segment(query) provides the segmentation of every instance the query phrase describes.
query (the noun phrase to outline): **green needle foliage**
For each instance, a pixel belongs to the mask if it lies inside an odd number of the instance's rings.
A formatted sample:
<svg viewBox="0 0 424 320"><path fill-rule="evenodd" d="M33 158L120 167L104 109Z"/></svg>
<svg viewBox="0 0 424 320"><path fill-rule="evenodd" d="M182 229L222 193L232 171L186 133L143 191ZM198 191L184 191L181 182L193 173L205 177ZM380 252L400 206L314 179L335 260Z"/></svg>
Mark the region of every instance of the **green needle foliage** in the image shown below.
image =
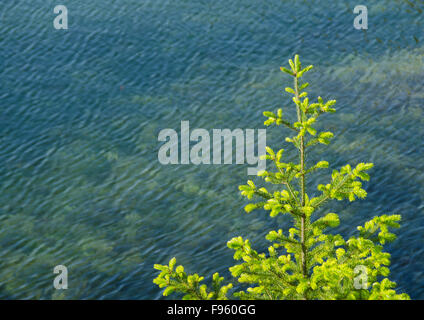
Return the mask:
<svg viewBox="0 0 424 320"><path fill-rule="evenodd" d="M291 123L284 119L282 108L276 112L264 111L265 125L287 126L294 135L285 139L289 144L293 144L299 155L299 163L282 162L284 150L275 151L268 147L263 157L274 162L276 171L262 171L257 174L267 182L279 186L278 191L270 193L265 187L258 187L250 180L244 185L239 186L242 195L250 199L259 198L259 201L246 205L245 212L261 208L269 211L271 217L283 214L290 216L294 224L286 233L282 230L270 231L266 237L271 243L266 253L259 253L252 248L249 240L238 237L231 239L227 244L230 249L234 250L234 259L241 262L229 269L231 273L239 282L249 287L245 290L229 294L232 284L222 285L223 279L218 273L213 274L211 287L201 283L204 278L197 274L187 275L182 266L176 266L176 258L171 259L168 265L154 265L160 272L154 283L165 289L162 295L166 296L173 292L184 293L184 299L226 299L236 297L243 299L410 299L406 293L398 294L394 289L396 284L388 279L390 260L390 254L383 251L383 244L393 241L396 237L389 229L399 227L400 215L384 215L376 217L357 228L360 233L345 240L341 235L325 233L328 229L339 226L339 216L335 213L318 214L316 210L331 199L353 201L357 198L365 198L367 194L362 187L362 181L366 181L370 178L367 172L373 167L373 163L361 163L353 168L348 164L332 172L331 181L325 184L319 184L317 194L311 198L306 191L306 180L309 174L316 170L328 168L330 164L326 161L320 161L309 168L306 163L306 153L316 144L329 144L333 134L329 132L318 132L313 126L321 115L334 112L335 100L324 101L320 96L314 104L310 102L306 90L308 83L300 84L300 80L313 66L302 68L298 54L293 61L289 59L290 69L282 67L281 70L293 78L293 88L286 88L287 93L292 93L298 121Z"/></svg>

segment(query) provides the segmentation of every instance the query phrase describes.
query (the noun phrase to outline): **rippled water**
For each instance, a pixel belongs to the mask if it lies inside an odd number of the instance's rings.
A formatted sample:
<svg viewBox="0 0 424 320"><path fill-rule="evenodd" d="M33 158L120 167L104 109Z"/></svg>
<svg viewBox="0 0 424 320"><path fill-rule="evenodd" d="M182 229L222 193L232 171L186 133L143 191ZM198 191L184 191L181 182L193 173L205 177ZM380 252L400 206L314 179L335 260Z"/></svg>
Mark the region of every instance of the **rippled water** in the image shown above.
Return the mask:
<svg viewBox="0 0 424 320"><path fill-rule="evenodd" d="M367 1L369 12L369 29L365 32L353 29L355 1L258 1L250 0L228 1L168 0L72 1L69 5L69 30L54 30L53 25L55 1L29 1L1 0L0 8L0 298L157 299L162 292L151 282L157 273L152 267L154 263L165 263L174 255L189 271L207 274L218 271L228 275L227 268L233 263L231 251L225 247L227 240L236 235L248 236L258 249L265 248L264 235L272 228L289 225L285 217L271 219L262 211L246 216L242 209L245 203L236 187L247 180L245 165L162 166L157 159L159 130L166 128L179 129L181 120L189 120L191 128L263 128L261 111L290 103L288 95L282 95L282 90L290 82L278 69L295 53L299 53L305 62L317 66L308 79L312 85L310 95L338 99L338 112L321 123L337 135L329 149L320 149L310 160L327 159L334 166L361 161L375 162L366 200L350 204L346 202L332 203L332 211L341 213L342 224L338 231L348 236L367 219L377 214L400 213L404 217L398 240L388 248L392 254L392 279L413 298L424 298L424 223L423 208L424 62L423 1ZM69 289L63 292L53 289L53 266L65 264L69 271ZM276 129L268 132L268 144L277 147L287 132ZM309 183L311 187L329 178L327 171Z"/></svg>

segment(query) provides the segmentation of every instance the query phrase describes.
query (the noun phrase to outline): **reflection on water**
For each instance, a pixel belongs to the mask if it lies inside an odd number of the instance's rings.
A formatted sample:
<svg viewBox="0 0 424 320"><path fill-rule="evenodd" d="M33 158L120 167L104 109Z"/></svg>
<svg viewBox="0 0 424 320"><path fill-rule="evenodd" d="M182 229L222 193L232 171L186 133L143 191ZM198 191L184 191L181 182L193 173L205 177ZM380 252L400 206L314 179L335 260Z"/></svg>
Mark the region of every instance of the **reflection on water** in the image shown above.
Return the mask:
<svg viewBox="0 0 424 320"><path fill-rule="evenodd" d="M332 204L332 211L341 213L342 224L337 231L347 236L354 232L353 228L376 214L399 213L404 217L398 240L389 247L392 257L392 278L413 298L424 298L423 212L424 174L422 158L424 154L423 80L424 66L423 1L379 1L369 5L369 29L365 32L353 29L353 1L269 1L262 3L253 0L237 1L128 1L111 2L75 0L69 6L69 31L57 31L52 27L54 2L37 0L27 4L6 0L1 5L0 50L0 298L85 298L156 299L162 294L152 281L156 273L151 266L155 263L164 263L174 256L190 271L208 274L215 270L228 276L227 268L234 262L225 242L235 235L248 236L258 249L265 247L264 235L272 228L289 224L283 216L272 220L264 213L253 213L245 218L237 186L246 181L246 166L229 165L209 166L161 166L157 159L159 131L165 128L179 129L181 120L188 120L193 128L263 128L261 110L289 104L289 96L280 94L289 81L279 72L279 66L295 53L317 67L310 75L311 95L338 99L338 112L321 123L337 134L330 149L319 149L309 160L327 159L334 166L365 161L375 162L371 181L367 185L369 199L351 204L345 202ZM65 264L69 271L69 289L62 293L53 289L53 266ZM268 145L278 146L286 132L268 131ZM330 176L322 172L310 185L310 189Z"/></svg>

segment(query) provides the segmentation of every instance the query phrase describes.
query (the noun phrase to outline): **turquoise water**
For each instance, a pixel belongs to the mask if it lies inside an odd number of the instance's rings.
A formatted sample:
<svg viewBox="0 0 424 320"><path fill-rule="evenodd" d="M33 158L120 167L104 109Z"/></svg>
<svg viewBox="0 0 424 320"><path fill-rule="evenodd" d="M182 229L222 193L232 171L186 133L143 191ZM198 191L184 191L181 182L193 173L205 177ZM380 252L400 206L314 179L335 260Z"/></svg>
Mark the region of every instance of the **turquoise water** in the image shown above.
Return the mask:
<svg viewBox="0 0 424 320"><path fill-rule="evenodd" d="M365 186L370 196L364 201L331 203L331 211L340 213L342 222L337 231L348 237L357 226L376 214L399 213L404 217L398 240L387 248L392 254L392 279L413 298L424 299L424 167L422 159L424 155L424 62L423 1L297 1L271 0L266 2L250 0L226 1L165 0L73 1L67 5L69 12L69 30L54 30L53 25L55 1L29 1L1 0L0 8L0 298L131 299L158 299L162 292L151 282L157 273L152 267L154 263L165 263L174 256L190 271L207 275L217 271L226 275L233 260L226 243L232 236L241 235L250 239L258 250L266 248L265 233L278 226L285 228L289 222L285 217L270 219L265 212L243 213L244 202L236 187L247 180L247 165L162 166L156 157L161 143L157 141L159 131L165 128L179 129L181 120L189 120L191 128L263 128L261 111L289 105L290 99L281 90L291 82L278 70L290 57L299 52L305 64L312 63L317 67L307 76L311 84L310 95L338 99L337 112L320 123L337 135L329 149L319 149L309 160L329 160L332 166L368 161L375 162L371 181ZM369 10L369 28L366 32L353 29L353 7L365 3ZM65 264L69 272L69 290L59 292L53 288L53 266ZM267 130L268 145L279 147L287 130ZM323 172L310 181L310 188L329 179L329 172Z"/></svg>

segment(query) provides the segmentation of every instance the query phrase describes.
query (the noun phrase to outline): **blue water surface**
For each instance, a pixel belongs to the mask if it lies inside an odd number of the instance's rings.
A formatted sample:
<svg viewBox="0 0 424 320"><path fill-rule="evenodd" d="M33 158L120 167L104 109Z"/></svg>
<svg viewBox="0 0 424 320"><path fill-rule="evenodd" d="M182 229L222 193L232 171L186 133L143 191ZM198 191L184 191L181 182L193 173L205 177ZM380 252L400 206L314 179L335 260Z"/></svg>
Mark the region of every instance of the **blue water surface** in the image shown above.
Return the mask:
<svg viewBox="0 0 424 320"><path fill-rule="evenodd" d="M179 129L181 120L190 121L190 127L210 130L217 128L264 128L262 111L283 107L288 114L293 111L289 95L282 91L292 81L278 70L293 54L300 54L304 64L314 64L316 69L308 74L310 96L337 99L337 113L322 119L319 128L334 131L335 138L329 148L318 148L307 161L328 160L335 169L347 163L373 162L372 179L366 186L369 198L352 203L347 201L331 203L326 210L340 213L341 225L336 231L347 237L355 233L356 227L375 215L400 213L403 218L398 240L386 248L392 254L391 279L397 282L400 290L417 299L424 299L424 142L424 21L422 0L329 1L268 0L119 0L65 1L69 14L69 30L57 30L53 27L55 0L2 0L0 4L0 299L161 299L161 290L151 282L157 274L153 263L167 263L174 255L188 271L208 275L218 271L229 278L228 267L235 263L225 243L234 236L248 237L258 251L268 247L264 236L273 228L287 229L291 221L284 216L272 219L263 211L243 213L244 201L236 188L247 180L247 165L161 165L158 160L158 133L165 128ZM267 143L275 148L285 147L289 158L296 154L282 141L289 132L278 127L267 132ZM59 264L69 267L69 290L55 290L53 268ZM359 4L368 6L369 30L355 30L353 8ZM312 193L318 183L327 183L331 171L321 171L307 184Z"/></svg>

